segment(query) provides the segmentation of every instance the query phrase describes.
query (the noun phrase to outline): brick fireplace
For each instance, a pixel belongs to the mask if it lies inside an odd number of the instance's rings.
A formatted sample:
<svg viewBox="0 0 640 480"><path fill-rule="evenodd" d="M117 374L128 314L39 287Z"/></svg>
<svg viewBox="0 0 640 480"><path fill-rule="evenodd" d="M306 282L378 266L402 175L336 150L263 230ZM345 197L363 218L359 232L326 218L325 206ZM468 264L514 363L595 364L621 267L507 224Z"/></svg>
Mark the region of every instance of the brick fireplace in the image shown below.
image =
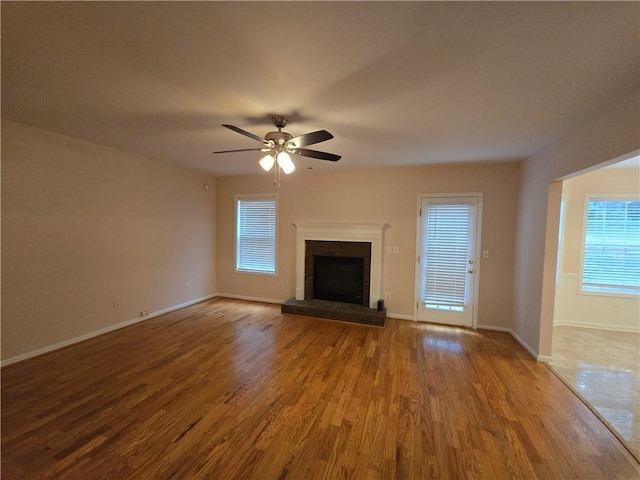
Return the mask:
<svg viewBox="0 0 640 480"><path fill-rule="evenodd" d="M377 311L381 288L383 234L387 224L334 224L296 223L297 232L296 245L296 297L284 303L282 307L282 312L310 316L344 320L375 325L384 325L386 316L385 311ZM325 283L336 291L317 299L318 287L313 281L317 279L318 269L327 270ZM362 264L361 270L356 269ZM357 280L361 274L361 281Z"/></svg>

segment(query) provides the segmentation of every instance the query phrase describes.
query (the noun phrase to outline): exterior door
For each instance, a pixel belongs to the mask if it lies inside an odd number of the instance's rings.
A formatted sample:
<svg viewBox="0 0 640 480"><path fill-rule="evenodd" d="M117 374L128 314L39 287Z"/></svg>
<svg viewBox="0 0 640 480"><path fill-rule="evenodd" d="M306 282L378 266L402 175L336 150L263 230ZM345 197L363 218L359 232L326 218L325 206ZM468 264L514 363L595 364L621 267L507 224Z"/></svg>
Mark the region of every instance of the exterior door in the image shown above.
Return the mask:
<svg viewBox="0 0 640 480"><path fill-rule="evenodd" d="M421 196L420 206L417 266L416 270L417 300L416 305L417 311L416 318L421 321L463 326L472 326L474 313L477 269L477 239L479 230L478 213L480 197L476 196Z"/></svg>

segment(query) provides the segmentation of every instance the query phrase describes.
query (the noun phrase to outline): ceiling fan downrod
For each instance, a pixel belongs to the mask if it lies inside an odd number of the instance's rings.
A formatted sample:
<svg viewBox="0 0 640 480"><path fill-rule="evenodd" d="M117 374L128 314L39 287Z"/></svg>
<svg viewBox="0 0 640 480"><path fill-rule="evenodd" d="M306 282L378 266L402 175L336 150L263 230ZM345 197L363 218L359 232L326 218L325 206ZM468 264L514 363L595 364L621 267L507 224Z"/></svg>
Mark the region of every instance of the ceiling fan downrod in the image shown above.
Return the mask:
<svg viewBox="0 0 640 480"><path fill-rule="evenodd" d="M288 123L289 123L287 118L283 116L278 115L274 115L273 117L272 115L272 122L275 127L276 127L280 132L282 128L286 127Z"/></svg>

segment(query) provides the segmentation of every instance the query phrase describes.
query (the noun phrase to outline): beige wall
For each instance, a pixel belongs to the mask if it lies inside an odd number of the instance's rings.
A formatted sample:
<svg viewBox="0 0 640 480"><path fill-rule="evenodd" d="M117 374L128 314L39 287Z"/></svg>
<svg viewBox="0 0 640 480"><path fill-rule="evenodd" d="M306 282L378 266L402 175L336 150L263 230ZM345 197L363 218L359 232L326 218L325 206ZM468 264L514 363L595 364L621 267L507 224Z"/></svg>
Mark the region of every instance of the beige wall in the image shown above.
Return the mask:
<svg viewBox="0 0 640 480"><path fill-rule="evenodd" d="M2 123L2 360L18 357L138 318L141 310L159 311L215 292L215 178L68 137L10 122ZM120 301L120 309L114 310L113 301ZM207 192L203 188L206 181L210 187ZM191 289L185 291L187 281Z"/></svg>
<svg viewBox="0 0 640 480"><path fill-rule="evenodd" d="M600 295L579 293L579 278L577 274L564 274L560 276L555 300L554 325L567 325L585 328L603 329L617 331L640 333L640 301L638 297Z"/></svg>
<svg viewBox="0 0 640 480"><path fill-rule="evenodd" d="M579 277L585 207L585 195L590 194L621 194L640 195L640 168L604 168L565 180L563 186L563 195L565 199L565 225L561 261L561 270L555 298L554 324L608 329L635 332L640 331L640 298L634 297L579 293Z"/></svg>
<svg viewBox="0 0 640 480"><path fill-rule="evenodd" d="M555 235L547 235L547 209L559 210L560 195L553 196L554 204L548 206L549 182L592 167L638 150L640 146L640 125L638 111L640 99L638 92L634 92L599 114L590 119L524 162L522 174L519 204L515 264L514 333L535 352L544 357L550 356L553 319L553 309L555 286L555 259L557 251L557 222L555 226ZM544 270L545 263L552 266L545 277Z"/></svg>
<svg viewBox="0 0 640 480"><path fill-rule="evenodd" d="M392 294L387 305L390 314L413 317L417 206L418 194L484 192L482 248L490 251L490 258L481 261L478 324L507 328L511 327L513 263L519 168L519 163L486 164L354 170L331 173L300 171L283 178L280 189L275 188L270 174L252 176L222 177L217 178L218 256L217 275L218 293L276 300L284 300L295 296L295 222L387 223L391 226L385 231L384 245L399 247L399 254L383 254L382 292ZM278 192L278 272L277 277L234 273L234 194Z"/></svg>

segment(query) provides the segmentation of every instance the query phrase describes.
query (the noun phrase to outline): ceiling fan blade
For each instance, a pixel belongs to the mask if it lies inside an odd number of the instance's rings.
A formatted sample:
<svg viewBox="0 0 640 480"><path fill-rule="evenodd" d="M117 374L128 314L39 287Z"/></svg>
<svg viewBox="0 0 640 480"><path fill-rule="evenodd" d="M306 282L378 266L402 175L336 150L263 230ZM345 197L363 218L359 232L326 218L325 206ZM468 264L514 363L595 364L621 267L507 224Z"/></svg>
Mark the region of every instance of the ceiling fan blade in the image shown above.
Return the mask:
<svg viewBox="0 0 640 480"><path fill-rule="evenodd" d="M318 159L330 161L337 161L341 159L341 156L325 152L318 151L314 150L304 149L294 149L293 153L303 156Z"/></svg>
<svg viewBox="0 0 640 480"><path fill-rule="evenodd" d="M266 143L265 142L264 138L258 136L240 128L232 125L225 124L221 125L236 132L253 139L258 141L262 143Z"/></svg>
<svg viewBox="0 0 640 480"><path fill-rule="evenodd" d="M211 152L215 154L226 153L238 152L253 151L267 151L270 149L264 148L254 148L252 149L237 149L231 150L217 151Z"/></svg>
<svg viewBox="0 0 640 480"><path fill-rule="evenodd" d="M301 147L318 143L334 138L332 134L325 130L321 130L309 133L296 137L292 138L287 142L287 146L294 149Z"/></svg>

